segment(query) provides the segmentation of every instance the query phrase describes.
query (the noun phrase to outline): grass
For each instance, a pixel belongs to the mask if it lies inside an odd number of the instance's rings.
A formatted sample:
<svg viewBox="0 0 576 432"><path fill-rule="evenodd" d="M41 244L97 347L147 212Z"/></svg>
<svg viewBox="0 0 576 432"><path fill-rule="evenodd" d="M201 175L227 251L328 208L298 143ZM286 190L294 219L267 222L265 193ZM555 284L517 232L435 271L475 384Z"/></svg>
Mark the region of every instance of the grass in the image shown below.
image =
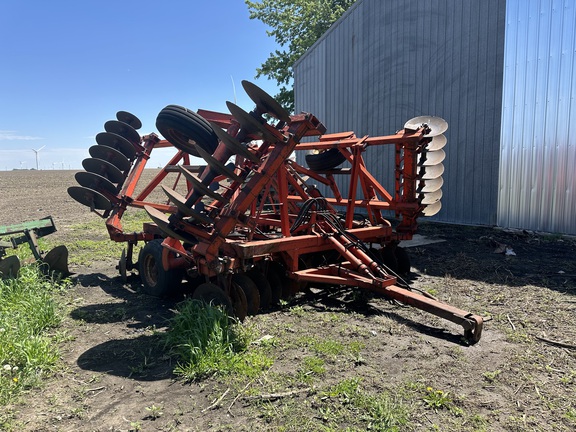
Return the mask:
<svg viewBox="0 0 576 432"><path fill-rule="evenodd" d="M254 377L270 367L274 361L265 354L266 346L248 348L254 339L249 327L243 326L229 318L223 310L195 300L186 300L179 305L177 313L170 321L169 329L165 336L165 344L178 359L179 363L175 369L175 373L188 381L197 381L210 376L236 374L246 377Z"/></svg>
<svg viewBox="0 0 576 432"><path fill-rule="evenodd" d="M42 379L57 368L60 356L57 346L59 335L55 330L61 322L60 308L57 294L67 287L67 281L54 281L44 276L36 264L22 267L16 279L0 280L0 405L5 405L14 401L23 390L39 385Z"/></svg>

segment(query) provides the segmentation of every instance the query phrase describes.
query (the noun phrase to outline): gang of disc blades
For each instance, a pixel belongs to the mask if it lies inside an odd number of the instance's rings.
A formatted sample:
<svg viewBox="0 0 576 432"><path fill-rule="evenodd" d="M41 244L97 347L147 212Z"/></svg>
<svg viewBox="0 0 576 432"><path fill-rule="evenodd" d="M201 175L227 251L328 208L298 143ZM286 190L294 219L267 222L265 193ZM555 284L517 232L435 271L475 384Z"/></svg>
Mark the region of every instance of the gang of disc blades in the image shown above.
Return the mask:
<svg viewBox="0 0 576 432"><path fill-rule="evenodd" d="M113 133L107 132L102 132L96 135L96 142L101 145L111 147L119 151L130 160L135 159L136 151L133 145L125 138L119 135Z"/></svg>
<svg viewBox="0 0 576 432"><path fill-rule="evenodd" d="M441 134L433 137L430 143L427 144L426 149L426 150L431 151L435 151L443 149L447 143L447 139L445 135Z"/></svg>
<svg viewBox="0 0 576 432"><path fill-rule="evenodd" d="M219 174L238 182L242 182L242 179L232 171L226 168L224 164L216 159L211 155L199 146L196 146L197 150L200 155L206 162L211 169Z"/></svg>
<svg viewBox="0 0 576 432"><path fill-rule="evenodd" d="M242 129L249 133L258 135L262 137L264 141L275 142L278 140L260 121L244 110L238 106L231 102L227 101L227 106L230 112L239 123L241 125Z"/></svg>
<svg viewBox="0 0 576 432"><path fill-rule="evenodd" d="M426 151L422 152L419 156L418 165L421 166L428 166L437 165L443 162L446 156L445 150L438 150L436 151Z"/></svg>
<svg viewBox="0 0 576 432"><path fill-rule="evenodd" d="M130 162L128 158L121 152L112 147L102 145L98 144L90 147L89 154L94 158L105 160L109 162L115 166L121 171L127 171L130 167Z"/></svg>
<svg viewBox="0 0 576 432"><path fill-rule="evenodd" d="M441 176L444 172L444 168L443 164L438 164L438 165L422 167L419 174L419 179L426 180L436 179L437 178Z"/></svg>
<svg viewBox="0 0 576 432"><path fill-rule="evenodd" d="M127 124L134 128L136 130L141 128L142 124L140 120L133 114L125 111L117 111L116 116L117 120Z"/></svg>
<svg viewBox="0 0 576 432"><path fill-rule="evenodd" d="M113 183L119 183L123 181L124 177L121 171L109 162L101 159L93 158L88 158L83 160L82 164L85 170L105 177Z"/></svg>
<svg viewBox="0 0 576 432"><path fill-rule="evenodd" d="M68 194L74 199L78 202L93 209L106 211L111 209L112 205L110 201L100 193L95 190L80 186L73 186L68 188Z"/></svg>
<svg viewBox="0 0 576 432"><path fill-rule="evenodd" d="M105 191L113 195L116 195L117 187L107 179L107 178L91 172L81 171L75 174L75 179L81 186L101 192Z"/></svg>
<svg viewBox="0 0 576 432"><path fill-rule="evenodd" d="M218 138L230 151L243 157L255 163L259 163L259 158L255 154L251 152L241 143L236 138L231 136L225 131L219 127L216 123L210 122L211 125Z"/></svg>
<svg viewBox="0 0 576 432"><path fill-rule="evenodd" d="M435 203L441 199L442 197L442 191L441 189L437 190L437 191L429 193L424 193L420 202L421 204L426 205L430 205Z"/></svg>
<svg viewBox="0 0 576 432"><path fill-rule="evenodd" d="M444 182L442 177L438 177L434 179L425 180L423 186L419 187L417 187L416 192L419 193L427 193L434 192L438 190L442 187Z"/></svg>
<svg viewBox="0 0 576 432"><path fill-rule="evenodd" d="M442 208L441 201L438 201L433 204L427 206L422 210L421 214L424 216L432 216L438 213L441 209Z"/></svg>
<svg viewBox="0 0 576 432"><path fill-rule="evenodd" d="M133 127L126 123L120 121L114 120L110 120L105 123L104 127L107 132L114 133L123 137L133 144L139 145L141 138L137 131Z"/></svg>
<svg viewBox="0 0 576 432"><path fill-rule="evenodd" d="M227 204L230 200L212 190L208 186L203 183L191 172L184 167L180 165L179 168L182 174L185 176L186 180L192 183L194 190L198 192L203 195L206 195L214 199Z"/></svg>
<svg viewBox="0 0 576 432"><path fill-rule="evenodd" d="M274 117L279 120L289 123L291 121L289 113L271 96L259 87L249 81L243 80L241 84L248 95L256 105L258 109L261 113L266 113Z"/></svg>
<svg viewBox="0 0 576 432"><path fill-rule="evenodd" d="M417 130L425 124L431 131L423 136L427 137L433 137L444 133L448 128L448 124L445 120L440 117L430 116L419 116L409 120L405 123L404 128L413 130Z"/></svg>
<svg viewBox="0 0 576 432"><path fill-rule="evenodd" d="M172 189L162 185L160 186L169 199L178 209L182 213L187 216L191 216L193 214L193 210L185 204L186 200L182 195Z"/></svg>

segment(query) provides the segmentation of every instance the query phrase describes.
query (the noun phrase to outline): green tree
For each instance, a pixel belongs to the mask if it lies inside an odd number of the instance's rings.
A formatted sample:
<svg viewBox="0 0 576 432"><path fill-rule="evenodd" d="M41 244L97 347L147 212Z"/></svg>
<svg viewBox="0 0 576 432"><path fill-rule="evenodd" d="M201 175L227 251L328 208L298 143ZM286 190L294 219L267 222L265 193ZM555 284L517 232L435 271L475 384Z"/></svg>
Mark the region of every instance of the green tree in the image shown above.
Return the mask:
<svg viewBox="0 0 576 432"><path fill-rule="evenodd" d="M275 99L292 113L294 109L293 73L292 65L304 54L355 1L356 0L268 0L254 1L244 0L250 12L250 19L258 19L272 29L267 32L268 36L273 37L283 50L275 50L257 70L256 78L264 76L276 81L281 88Z"/></svg>

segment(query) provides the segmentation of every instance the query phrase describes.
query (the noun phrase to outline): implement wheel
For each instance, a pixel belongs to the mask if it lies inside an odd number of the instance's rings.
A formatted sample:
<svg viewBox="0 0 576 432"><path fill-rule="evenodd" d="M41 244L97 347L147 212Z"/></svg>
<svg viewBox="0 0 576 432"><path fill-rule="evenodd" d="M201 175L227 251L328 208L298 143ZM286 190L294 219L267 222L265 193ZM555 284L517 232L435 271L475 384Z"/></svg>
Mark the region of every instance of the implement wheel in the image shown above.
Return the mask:
<svg viewBox="0 0 576 432"><path fill-rule="evenodd" d="M199 146L211 154L215 151L218 144L218 139L210 124L202 117L196 113L184 107L176 105L169 105L161 110L156 119L156 126L158 130L166 140L179 149L195 156L201 157L195 146ZM190 143L190 139L194 144Z"/></svg>
<svg viewBox="0 0 576 432"><path fill-rule="evenodd" d="M140 277L143 284L143 290L146 294L157 297L164 297L172 295L177 291L181 284L183 277L183 272L179 270L165 270L162 265L162 256L163 250L162 243L163 239L156 239L149 242L141 249L138 260Z"/></svg>
<svg viewBox="0 0 576 432"><path fill-rule="evenodd" d="M344 155L336 148L332 148L317 154L308 154L304 157L309 168L314 171L319 171L328 170L334 168L343 163L346 159Z"/></svg>

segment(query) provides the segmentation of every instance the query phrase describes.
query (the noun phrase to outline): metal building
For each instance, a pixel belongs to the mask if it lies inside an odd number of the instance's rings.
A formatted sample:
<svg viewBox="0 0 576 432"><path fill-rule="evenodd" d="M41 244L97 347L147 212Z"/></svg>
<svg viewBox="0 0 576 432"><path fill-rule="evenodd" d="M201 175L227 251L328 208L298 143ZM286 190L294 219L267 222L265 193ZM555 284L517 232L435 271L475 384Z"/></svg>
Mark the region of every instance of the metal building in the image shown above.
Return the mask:
<svg viewBox="0 0 576 432"><path fill-rule="evenodd" d="M434 220L453 223L487 225L576 234L576 53L576 2L572 0L358 0L294 66L294 83L296 111L312 112L326 124L329 132L354 130L358 136L388 134L402 128L406 120L421 115L441 116L448 121L443 208ZM370 172L392 183L393 154L369 148Z"/></svg>

